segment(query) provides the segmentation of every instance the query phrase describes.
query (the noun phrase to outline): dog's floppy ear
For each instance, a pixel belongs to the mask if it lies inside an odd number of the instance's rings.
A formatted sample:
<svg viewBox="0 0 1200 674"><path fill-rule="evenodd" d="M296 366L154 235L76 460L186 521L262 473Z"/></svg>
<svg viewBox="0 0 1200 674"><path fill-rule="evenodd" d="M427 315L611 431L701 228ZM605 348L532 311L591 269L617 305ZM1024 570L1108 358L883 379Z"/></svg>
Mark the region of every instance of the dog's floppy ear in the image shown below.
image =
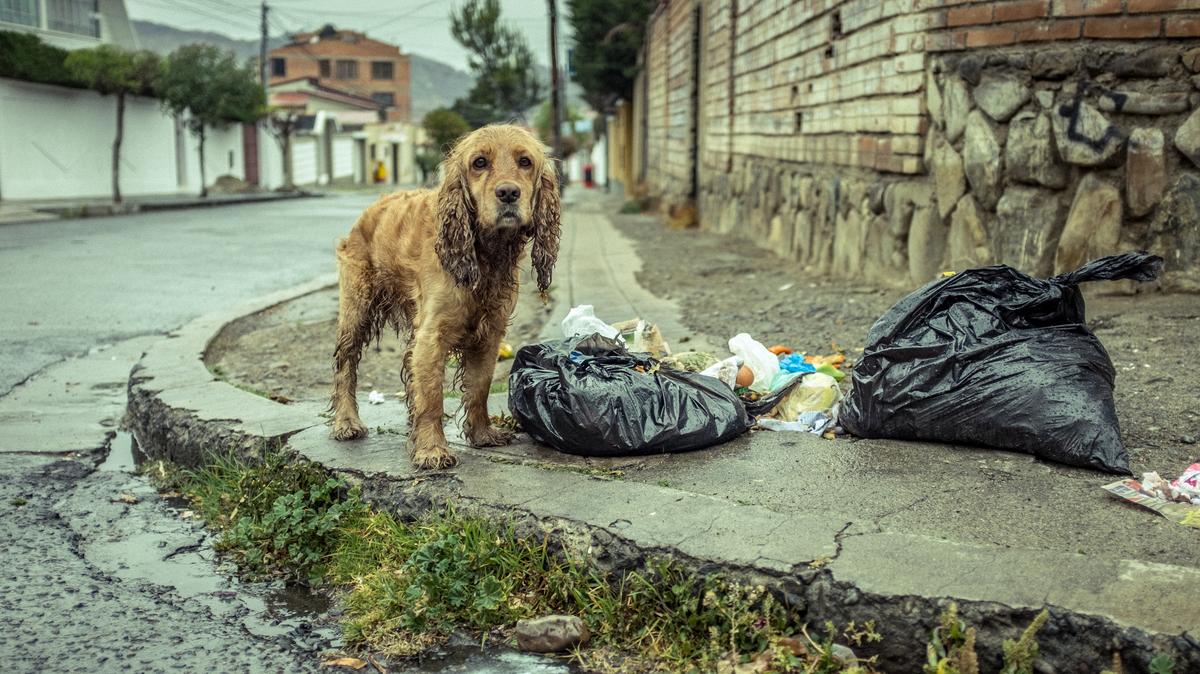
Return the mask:
<svg viewBox="0 0 1200 674"><path fill-rule="evenodd" d="M544 293L551 284L553 268L557 259L561 226L560 219L560 197L556 167L552 158L546 157L543 161L540 176L536 185L533 207L533 227L532 264L537 276L538 290Z"/></svg>
<svg viewBox="0 0 1200 674"><path fill-rule="evenodd" d="M440 224L435 249L444 270L453 277L459 286L472 288L479 282L480 272L475 252L475 206L456 153L452 153L442 164L443 178L437 197L437 214Z"/></svg>

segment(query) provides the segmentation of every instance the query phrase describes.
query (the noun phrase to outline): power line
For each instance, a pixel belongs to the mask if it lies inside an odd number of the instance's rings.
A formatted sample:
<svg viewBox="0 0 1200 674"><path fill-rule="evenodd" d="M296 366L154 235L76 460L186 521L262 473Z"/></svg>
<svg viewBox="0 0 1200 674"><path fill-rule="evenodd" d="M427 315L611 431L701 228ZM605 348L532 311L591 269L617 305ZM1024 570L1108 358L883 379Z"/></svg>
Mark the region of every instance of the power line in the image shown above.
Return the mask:
<svg viewBox="0 0 1200 674"><path fill-rule="evenodd" d="M151 0L139 0L142 2L151 5L172 10L184 10L203 17L221 22L226 25L245 31L255 31L257 27L252 27L245 24L239 23L235 20L225 15L211 13L200 8L188 5L174 4L169 5Z"/></svg>

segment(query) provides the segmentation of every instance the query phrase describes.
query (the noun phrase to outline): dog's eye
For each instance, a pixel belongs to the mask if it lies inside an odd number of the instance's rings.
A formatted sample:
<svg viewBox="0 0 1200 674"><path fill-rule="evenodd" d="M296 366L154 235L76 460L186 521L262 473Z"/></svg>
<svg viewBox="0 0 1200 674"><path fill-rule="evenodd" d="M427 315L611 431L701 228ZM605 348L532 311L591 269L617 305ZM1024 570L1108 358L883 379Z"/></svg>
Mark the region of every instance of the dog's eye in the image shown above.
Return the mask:
<svg viewBox="0 0 1200 674"><path fill-rule="evenodd" d="M473 167L476 169L481 170L486 168L488 164L487 159L481 156L476 158L473 162Z"/></svg>
<svg viewBox="0 0 1200 674"><path fill-rule="evenodd" d="M518 161L519 167L524 168L528 168L532 167L532 162L530 158L526 157L521 157Z"/></svg>

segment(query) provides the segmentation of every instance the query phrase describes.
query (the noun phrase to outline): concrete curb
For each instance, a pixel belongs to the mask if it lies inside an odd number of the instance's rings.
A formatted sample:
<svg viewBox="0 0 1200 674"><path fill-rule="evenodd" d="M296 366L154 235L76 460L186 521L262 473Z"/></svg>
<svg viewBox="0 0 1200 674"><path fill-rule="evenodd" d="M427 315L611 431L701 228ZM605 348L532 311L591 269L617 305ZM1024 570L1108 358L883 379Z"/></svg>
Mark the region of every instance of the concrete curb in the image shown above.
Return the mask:
<svg viewBox="0 0 1200 674"><path fill-rule="evenodd" d="M127 387L128 401L126 424L147 456L165 459L185 465L198 465L209 452L232 451L249 452L264 441L279 442L296 432L320 423L321 419L306 411L298 410L243 391L218 379L204 366L203 357L211 341L225 325L240 317L267 309L275 305L336 284L336 274L328 274L311 281L232 308L196 319L146 350L140 362L132 370Z"/></svg>
<svg viewBox="0 0 1200 674"><path fill-rule="evenodd" d="M701 573L720 571L748 582L763 583L785 599L812 624L875 621L885 640L862 653L879 655L884 671L919 671L924 661L924 643L946 605L957 601L962 618L978 628L982 671L999 670L1002 639L1014 638L1044 605L1051 609L1051 619L1041 634L1042 658L1056 671L1099 672L1119 650L1127 667L1139 670L1158 652L1174 653L1176 671L1200 671L1200 647L1193 596L1200 582L1198 571L1176 566L1094 559L1081 555L965 544L900 533L876 532L846 534L849 523L827 515L782 513L666 487L600 478L553 460L553 452L527 443L492 452L470 449L451 433L461 464L451 472L415 472L408 463L398 431L405 422L399 405L363 407L363 419L373 431L367 439L349 444L331 441L316 405L281 405L214 379L202 361L204 351L225 325L238 318L329 286L332 275L197 320L149 348L130 376L127 422L145 455L195 466L211 451L251 452L266 442L284 442L299 455L360 486L368 502L407 517L450 503L511 518L526 535L548 536L555 546L601 570L636 570L654 558L672 558ZM1084 577L1105 579L1096 586L1079 582ZM503 395L491 402L503 408Z"/></svg>
<svg viewBox="0 0 1200 674"><path fill-rule="evenodd" d="M50 204L35 204L8 215L0 211L0 225L13 224L23 224L74 218L92 218L194 208L207 208L325 196L324 193L300 190L295 192L278 192L223 195L205 198L186 198L156 201L129 201L119 205L101 202L54 205Z"/></svg>

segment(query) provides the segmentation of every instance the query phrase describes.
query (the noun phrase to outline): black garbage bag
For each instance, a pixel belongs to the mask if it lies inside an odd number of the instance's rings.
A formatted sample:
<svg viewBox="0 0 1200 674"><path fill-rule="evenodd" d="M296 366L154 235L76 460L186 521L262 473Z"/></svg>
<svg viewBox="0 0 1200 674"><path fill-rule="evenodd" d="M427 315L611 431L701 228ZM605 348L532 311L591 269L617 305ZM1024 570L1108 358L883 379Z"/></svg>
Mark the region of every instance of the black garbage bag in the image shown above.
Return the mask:
<svg viewBox="0 0 1200 674"><path fill-rule="evenodd" d="M729 387L714 377L657 367L657 361L644 354L631 354L617 342L594 335L581 339L529 345L517 350L509 382L509 407L512 414L530 436L561 451L584 456L619 456L652 454L693 450L725 442L747 431L753 424L741 400Z"/></svg>
<svg viewBox="0 0 1200 674"><path fill-rule="evenodd" d="M1078 284L1086 281L1128 279L1151 281L1161 272L1163 259L1144 252L1131 252L1095 260L1072 272L1041 281L1004 265L969 270L932 283L902 299L872 326L864 354L853 369L853 389L843 405L839 423L859 437L927 440L979 445L1031 453L1045 460L1128 475L1128 456L1120 435L1113 399L1115 372L1106 350L1085 324L1084 303Z"/></svg>

